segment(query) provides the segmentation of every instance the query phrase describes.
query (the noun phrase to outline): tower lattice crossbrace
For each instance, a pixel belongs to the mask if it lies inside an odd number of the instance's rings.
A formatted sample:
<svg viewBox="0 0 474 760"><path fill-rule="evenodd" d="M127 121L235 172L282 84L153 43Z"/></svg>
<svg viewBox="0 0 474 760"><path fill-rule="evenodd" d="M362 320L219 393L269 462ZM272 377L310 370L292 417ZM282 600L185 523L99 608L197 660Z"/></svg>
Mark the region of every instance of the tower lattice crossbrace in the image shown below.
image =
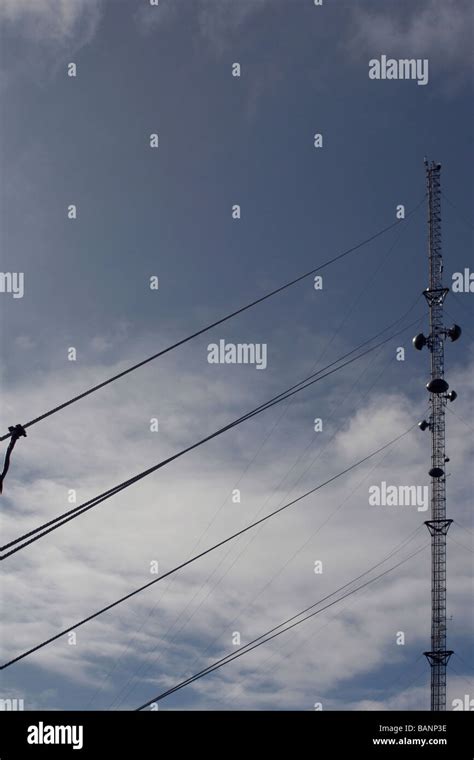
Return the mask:
<svg viewBox="0 0 474 760"><path fill-rule="evenodd" d="M446 518L446 464L449 460L445 452L445 408L448 401L454 401L457 395L454 391L448 392L449 386L444 377L444 345L447 337L454 341L461 335L461 329L457 324L447 330L444 326L443 305L450 288L443 287L443 262L442 258L440 164L425 161L428 199L428 229L429 287L423 292L429 307L430 334L426 337L421 334L414 337L414 344L417 349L427 346L431 356L430 379L427 386L430 396L430 420L419 423L421 430L429 428L431 432L431 517L425 523L431 535L431 650L424 653L431 667L431 711L446 711L446 668L453 651L447 649L446 598L447 583L446 562L446 536L452 520Z"/></svg>

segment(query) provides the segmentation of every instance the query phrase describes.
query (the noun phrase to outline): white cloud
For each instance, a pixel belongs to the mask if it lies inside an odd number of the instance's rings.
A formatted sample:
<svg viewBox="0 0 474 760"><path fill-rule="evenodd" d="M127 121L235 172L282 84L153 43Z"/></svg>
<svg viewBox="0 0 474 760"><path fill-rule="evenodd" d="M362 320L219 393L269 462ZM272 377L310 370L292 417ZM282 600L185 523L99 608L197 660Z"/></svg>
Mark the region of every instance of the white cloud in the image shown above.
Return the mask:
<svg viewBox="0 0 474 760"><path fill-rule="evenodd" d="M135 19L141 32L147 34L172 22L179 18L183 21L191 16L201 38L211 45L213 50L221 54L232 44L236 37L259 12L270 5L272 0L217 0L194 0L192 5L186 0L162 0L158 6L141 6L135 14Z"/></svg>
<svg viewBox="0 0 474 760"><path fill-rule="evenodd" d="M221 53L226 49L238 32L265 8L269 6L269 0L244 0L240 2L234 2L234 0L221 0L217 3L213 0L200 0L199 11L199 27L202 35L208 41Z"/></svg>
<svg viewBox="0 0 474 760"><path fill-rule="evenodd" d="M39 41L73 43L76 48L85 44L93 37L101 17L103 5L102 0L46 0L0 0L0 20L15 27L15 31L21 35Z"/></svg>
<svg viewBox="0 0 474 760"><path fill-rule="evenodd" d="M7 90L11 87L21 87L21 81L34 79L37 85L50 81L60 70L64 73L66 62L74 61L74 55L94 39L103 14L104 0L0 0L0 25L5 51L10 43L15 52L3 55L0 73L0 92ZM27 154L30 149L25 149L19 161L29 160Z"/></svg>
<svg viewBox="0 0 474 760"><path fill-rule="evenodd" d="M143 34L148 34L160 27L172 22L178 15L180 6L176 0L161 0L158 6L151 6L148 4L141 4L134 14L134 18L139 30Z"/></svg>
<svg viewBox="0 0 474 760"><path fill-rule="evenodd" d="M231 632L239 630L244 643L361 573L420 525L414 547L428 540L422 525L424 515L410 509L368 508L367 486L384 478L393 482L420 482L427 467L429 440L417 430L401 444L265 525L78 630L76 647L62 639L27 660L36 676L30 699L60 710L72 686L91 694L100 689L92 707L113 705L131 707L232 650ZM286 481L281 479L303 449L305 421L314 417L314 398L310 393L275 427L254 467L241 474L282 410L246 424L111 499L6 562L2 604L2 662L150 579L149 562L157 558L163 571L278 506L404 430L417 419L421 409L400 394L373 394L341 429L320 459L313 443ZM80 502L184 446L252 405L255 390L244 384L230 407L228 388L214 368L206 367L206 376L169 357L134 374L134 382L120 381L33 429L15 450L2 499L2 536L10 538L67 509L67 488L77 488ZM403 647L395 646L395 632L405 629L410 647L423 651L429 616L429 550L398 571L297 629L181 692L188 707L311 709L317 700L332 708L418 706L427 693L400 683L394 695L360 691L365 675L388 666L411 670ZM3 388L10 405L3 413L17 419L19 409L41 410L122 367L83 367L71 379L71 371L32 376L20 388ZM459 633L468 631L469 567L461 550L451 554L449 607ZM456 517L468 504L470 431L458 423L449 433L451 465L456 473ZM460 394L458 412L461 416L472 379L472 367L449 378ZM160 416L161 433L151 435L147 424L154 411ZM242 504L233 504L229 495L236 486L242 490ZM324 574L318 577L313 572L315 558L324 561ZM55 682L54 696L41 696ZM4 672L14 680L16 667Z"/></svg>
<svg viewBox="0 0 474 760"><path fill-rule="evenodd" d="M473 61L472 50L472 37L474 21L474 12L471 0L427 0L422 3L406 4L384 4L383 9L369 11L359 6L354 9L351 48L359 55L378 56L383 53L396 58L412 57L417 58L428 57L438 72L449 73L459 79L472 70Z"/></svg>

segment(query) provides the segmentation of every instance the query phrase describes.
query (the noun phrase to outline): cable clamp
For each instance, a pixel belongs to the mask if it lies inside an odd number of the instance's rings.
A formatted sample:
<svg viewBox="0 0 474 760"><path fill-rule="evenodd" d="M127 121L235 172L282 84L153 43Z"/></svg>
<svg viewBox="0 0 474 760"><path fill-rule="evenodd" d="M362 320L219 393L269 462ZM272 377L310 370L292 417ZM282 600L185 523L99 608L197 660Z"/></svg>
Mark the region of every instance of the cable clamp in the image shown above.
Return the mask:
<svg viewBox="0 0 474 760"><path fill-rule="evenodd" d="M27 436L25 428L20 424L18 424L13 426L9 426L10 440L5 456L3 471L0 475L0 495L3 491L3 484L4 480L9 468L10 464L10 457L17 440L21 437L25 437Z"/></svg>

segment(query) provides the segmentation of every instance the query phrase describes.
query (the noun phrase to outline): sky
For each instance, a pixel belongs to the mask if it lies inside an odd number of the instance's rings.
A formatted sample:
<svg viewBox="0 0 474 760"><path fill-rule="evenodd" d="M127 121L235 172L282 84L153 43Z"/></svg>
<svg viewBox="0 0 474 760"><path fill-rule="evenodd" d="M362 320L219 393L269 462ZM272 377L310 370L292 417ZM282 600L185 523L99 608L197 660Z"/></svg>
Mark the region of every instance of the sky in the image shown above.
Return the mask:
<svg viewBox="0 0 474 760"><path fill-rule="evenodd" d="M427 307L421 295L428 277L424 157L441 162L444 280L449 288L456 273L472 267L472 5L466 0L323 0L185 0L65 0L0 0L1 202L1 271L24 274L23 296L0 292L1 430L30 419L317 266L396 221L397 207L405 206L407 219L369 244L324 269L318 291L310 277L31 428L16 445L4 487L0 524L3 544L70 508L69 491L75 489L78 504L199 440L332 361L403 317L397 329L419 321L376 351L186 455L6 560L2 566L0 660L6 661L150 580L153 561L164 572L339 472L407 430L428 413L429 353L412 350L411 336L427 328ZM414 428L395 445L271 520L77 630L75 644L65 636L1 673L0 698L23 698L25 709L128 710L136 707L214 661L247 642L357 577L410 538L391 563L424 546L420 553L383 578L280 637L160 702L159 710L429 709L429 668L421 652L429 648L430 560L427 514L413 506L370 506L368 488L378 484L429 486L430 436ZM446 345L446 377L459 396L447 413L448 515L455 520L448 535L448 647L456 652L448 669L448 705L474 691L472 640L472 492L473 292L448 293L445 319L463 326L462 339ZM428 82L369 79L369 61L382 57L429 60ZM266 345L267 365L208 363L208 345L220 342ZM67 218L72 203L78 218Z"/></svg>

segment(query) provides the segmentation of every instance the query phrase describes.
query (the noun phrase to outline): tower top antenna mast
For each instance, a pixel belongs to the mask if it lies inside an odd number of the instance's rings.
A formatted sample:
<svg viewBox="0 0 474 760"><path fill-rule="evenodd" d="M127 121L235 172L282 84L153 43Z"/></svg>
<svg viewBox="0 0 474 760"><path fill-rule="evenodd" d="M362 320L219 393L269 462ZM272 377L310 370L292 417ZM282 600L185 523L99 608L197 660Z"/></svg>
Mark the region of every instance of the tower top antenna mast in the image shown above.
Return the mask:
<svg viewBox="0 0 474 760"><path fill-rule="evenodd" d="M414 347L420 351L426 345L430 352L430 379L426 386L430 396L430 412L429 421L424 420L418 424L421 430L431 429L431 467L429 474L431 481L431 517L425 522L431 537L431 649L424 653L431 667L431 711L446 711L446 668L453 651L446 649L447 635L446 610L447 577L446 568L446 536L452 520L446 518L446 463L448 459L445 453L445 408L447 403L455 400L458 394L449 390L449 386L444 377L444 346L446 339L457 340L461 334L461 329L457 324L448 329L444 327L443 305L450 288L443 287L443 268L441 226L441 189L440 180L441 164L424 158L428 203L428 235L429 285L423 292L429 308L430 334L426 337L421 333L413 339Z"/></svg>

